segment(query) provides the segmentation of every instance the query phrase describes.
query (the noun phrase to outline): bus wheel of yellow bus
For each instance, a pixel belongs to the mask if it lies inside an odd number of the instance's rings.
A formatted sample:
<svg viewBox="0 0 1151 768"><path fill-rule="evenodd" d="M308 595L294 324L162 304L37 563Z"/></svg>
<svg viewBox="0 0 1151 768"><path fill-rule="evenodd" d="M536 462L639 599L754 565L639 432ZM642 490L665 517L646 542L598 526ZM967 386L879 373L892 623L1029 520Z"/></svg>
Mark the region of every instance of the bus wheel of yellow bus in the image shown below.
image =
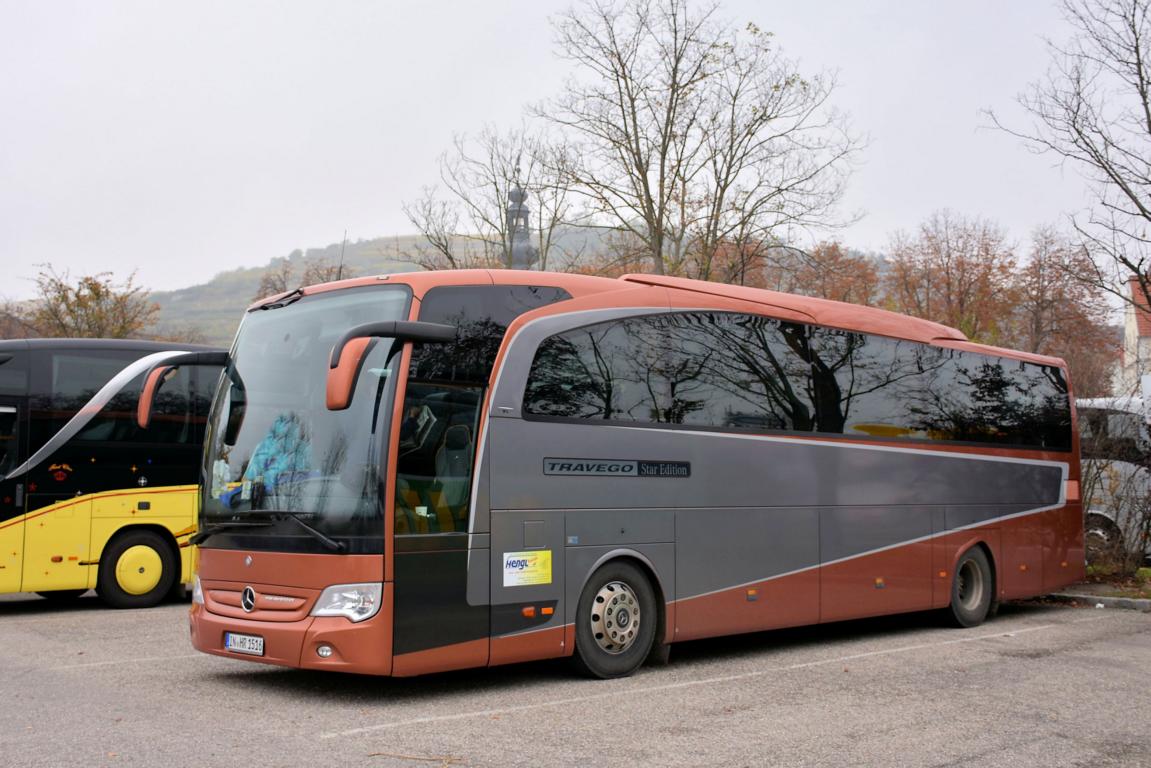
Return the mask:
<svg viewBox="0 0 1151 768"><path fill-rule="evenodd" d="M968 550L960 557L955 569L952 585L949 618L954 625L960 627L973 627L982 623L989 614L995 593L994 582L991 566L983 549L978 545Z"/></svg>
<svg viewBox="0 0 1151 768"><path fill-rule="evenodd" d="M578 604L576 616L576 645L573 659L577 669L585 675L602 679L628 676L637 670L651 651L658 622L656 599L651 584L639 568L625 561L615 561L606 564L596 571L585 586Z"/></svg>
<svg viewBox="0 0 1151 768"><path fill-rule="evenodd" d="M135 608L150 607L160 603L171 590L177 575L176 557L168 545L159 534L148 530L135 530L116 536L105 549L100 559L97 592L104 601L115 608Z"/></svg>

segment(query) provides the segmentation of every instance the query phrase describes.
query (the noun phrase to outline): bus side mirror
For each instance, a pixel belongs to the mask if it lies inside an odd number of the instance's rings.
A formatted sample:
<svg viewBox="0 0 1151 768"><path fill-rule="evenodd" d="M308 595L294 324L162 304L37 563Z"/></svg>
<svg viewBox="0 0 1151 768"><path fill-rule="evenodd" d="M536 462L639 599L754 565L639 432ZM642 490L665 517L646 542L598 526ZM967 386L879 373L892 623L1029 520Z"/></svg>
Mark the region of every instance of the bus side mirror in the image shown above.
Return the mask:
<svg viewBox="0 0 1151 768"><path fill-rule="evenodd" d="M145 377L145 383L138 402L136 418L137 424L144 429L148 428L156 395L170 372L184 365L224 367L228 362L228 352L189 352L170 357L150 368Z"/></svg>
<svg viewBox="0 0 1151 768"><path fill-rule="evenodd" d="M345 333L332 349L326 383L326 405L329 410L343 410L349 406L353 397L356 379L373 338L391 338L398 342L449 343L456 339L457 330L454 326L418 321L386 321L366 324L354 327ZM392 350L392 354L400 348L397 344Z"/></svg>
<svg viewBox="0 0 1151 768"><path fill-rule="evenodd" d="M170 373L177 370L177 366L164 365L151 369L147 376L138 402L136 419L139 427L146 430L149 426L154 402L160 388Z"/></svg>
<svg viewBox="0 0 1151 768"><path fill-rule="evenodd" d="M356 378L359 372L362 362L374 340L367 337L352 339L345 344L338 365L328 370L326 385L326 406L328 410L343 410L349 407L352 397Z"/></svg>

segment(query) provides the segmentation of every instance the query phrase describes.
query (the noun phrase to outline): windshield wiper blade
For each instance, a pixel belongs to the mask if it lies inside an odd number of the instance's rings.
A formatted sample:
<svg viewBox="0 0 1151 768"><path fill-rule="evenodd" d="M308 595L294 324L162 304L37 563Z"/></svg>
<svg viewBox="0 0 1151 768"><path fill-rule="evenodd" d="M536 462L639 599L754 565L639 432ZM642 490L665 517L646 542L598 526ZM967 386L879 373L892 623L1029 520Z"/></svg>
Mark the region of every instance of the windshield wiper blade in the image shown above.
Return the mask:
<svg viewBox="0 0 1151 768"><path fill-rule="evenodd" d="M278 296L266 303L255 308L259 310L270 310L282 308L293 303L303 297L304 293L302 288L298 288L288 293Z"/></svg>
<svg viewBox="0 0 1151 768"><path fill-rule="evenodd" d="M272 526L272 522L243 522L236 521L222 523L206 527L201 530L189 538L189 543L196 546L211 536L224 531L233 529L250 528L259 528Z"/></svg>
<svg viewBox="0 0 1151 768"><path fill-rule="evenodd" d="M281 519L290 519L307 532L319 541L327 548L332 551L341 552L346 549L345 543L334 540L302 520L296 514L289 512L278 512L277 515L282 516Z"/></svg>

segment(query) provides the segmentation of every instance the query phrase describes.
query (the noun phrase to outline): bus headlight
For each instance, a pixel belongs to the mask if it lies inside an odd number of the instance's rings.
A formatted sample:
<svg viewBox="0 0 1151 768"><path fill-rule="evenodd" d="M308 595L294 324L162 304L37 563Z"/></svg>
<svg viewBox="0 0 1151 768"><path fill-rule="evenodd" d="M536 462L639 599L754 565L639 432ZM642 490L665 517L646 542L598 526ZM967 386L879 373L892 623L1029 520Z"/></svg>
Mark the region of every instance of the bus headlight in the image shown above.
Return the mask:
<svg viewBox="0 0 1151 768"><path fill-rule="evenodd" d="M312 616L343 616L354 622L364 621L372 617L379 611L382 594L382 583L361 583L328 586L320 596L311 612Z"/></svg>
<svg viewBox="0 0 1151 768"><path fill-rule="evenodd" d="M193 575L192 588L192 604L204 604L204 597L200 580L198 575Z"/></svg>

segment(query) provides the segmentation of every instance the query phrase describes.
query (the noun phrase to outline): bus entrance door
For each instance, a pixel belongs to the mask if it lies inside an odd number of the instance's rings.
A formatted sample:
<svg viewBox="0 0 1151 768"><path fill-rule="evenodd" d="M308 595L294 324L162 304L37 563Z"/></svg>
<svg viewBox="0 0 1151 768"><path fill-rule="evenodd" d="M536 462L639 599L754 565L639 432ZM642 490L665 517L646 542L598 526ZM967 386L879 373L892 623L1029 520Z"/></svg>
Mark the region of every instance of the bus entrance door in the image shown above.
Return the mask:
<svg viewBox="0 0 1151 768"><path fill-rule="evenodd" d="M9 479L0 479L0 593L19 591L21 583L21 556L23 549L24 526L21 522L25 501L25 477ZM21 403L16 400L0 398L0 478L4 477L23 461L24 452L23 437L21 428Z"/></svg>

